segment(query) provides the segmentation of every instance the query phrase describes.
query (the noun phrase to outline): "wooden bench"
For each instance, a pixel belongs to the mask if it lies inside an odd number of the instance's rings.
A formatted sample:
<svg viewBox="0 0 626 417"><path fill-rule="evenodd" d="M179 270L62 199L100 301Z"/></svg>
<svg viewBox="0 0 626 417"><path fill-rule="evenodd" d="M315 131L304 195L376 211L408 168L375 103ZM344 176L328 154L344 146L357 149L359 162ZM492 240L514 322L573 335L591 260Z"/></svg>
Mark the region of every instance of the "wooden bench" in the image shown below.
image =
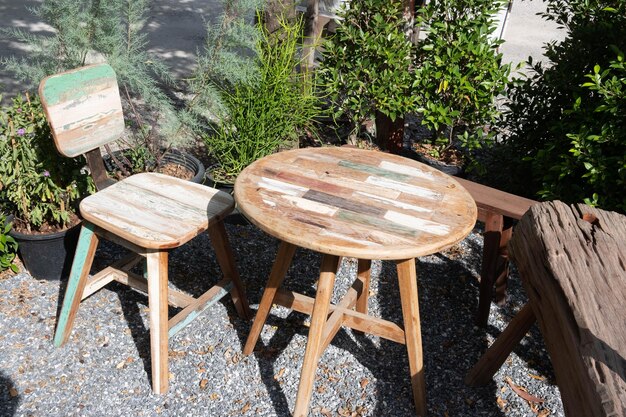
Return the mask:
<svg viewBox="0 0 626 417"><path fill-rule="evenodd" d="M537 320L553 364L566 415L591 417L602 416L626 416L626 309L623 304L626 299L626 216L593 208L582 204L569 206L558 201L534 205L517 225L516 232L509 245L511 256L518 268L530 300L466 377L466 382L471 385L480 385L488 382L533 323Z"/></svg>
<svg viewBox="0 0 626 417"><path fill-rule="evenodd" d="M519 220L530 207L537 203L536 201L495 189L484 185L460 178L455 178L461 185L468 190L476 202L478 209L478 220L485 223L483 254L480 287L479 303L475 320L477 325L486 326L488 319L493 289L495 285L495 302L504 302L506 295L506 290L509 268L507 245L512 236L513 224L515 220Z"/></svg>

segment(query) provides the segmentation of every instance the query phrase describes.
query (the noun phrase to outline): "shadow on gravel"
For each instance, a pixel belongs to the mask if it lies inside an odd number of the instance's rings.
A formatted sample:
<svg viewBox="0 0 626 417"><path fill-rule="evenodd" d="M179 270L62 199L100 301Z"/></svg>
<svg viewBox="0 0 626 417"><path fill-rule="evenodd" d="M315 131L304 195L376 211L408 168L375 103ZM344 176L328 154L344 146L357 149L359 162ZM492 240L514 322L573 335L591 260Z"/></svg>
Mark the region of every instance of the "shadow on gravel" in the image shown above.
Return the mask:
<svg viewBox="0 0 626 417"><path fill-rule="evenodd" d="M16 412L20 397L14 387L13 381L8 377L4 373L0 372L0 417L13 417Z"/></svg>
<svg viewBox="0 0 626 417"><path fill-rule="evenodd" d="M484 387L471 388L464 385L465 374L487 347L486 331L473 325L474 313L478 298L478 285L472 277L475 273L466 268L466 264L477 264L454 254L430 256L418 263L420 305L428 410L430 415L471 416L484 415L497 417L505 415L497 406L496 397L497 387L493 381ZM379 416L390 415L398 417L415 415L406 350L405 346L385 340L352 334L351 330L342 329L330 344L343 350L370 371L375 382L375 410L367 410L367 415ZM259 342L254 354L258 362L263 382L267 387L276 415L290 415L289 403L279 382L276 378L275 360L290 343L295 335L307 336L308 328L302 325L307 316L292 311L284 319L271 313L266 325L280 327L265 346ZM371 277L377 284L376 301L379 305L380 317L402 324L402 315L395 263L384 261L380 275ZM318 271L311 271L310 265L319 265L319 256L298 250L285 282L287 288L314 297L313 282ZM362 401L355 392L355 397L341 399L355 411ZM320 404L311 403L311 415L319 415ZM300 373L302 359L299 358L293 369ZM470 252L480 254L482 248L472 247ZM322 383L318 379L314 387L314 394ZM240 337L248 337L241 329ZM302 275L305 279L293 279Z"/></svg>

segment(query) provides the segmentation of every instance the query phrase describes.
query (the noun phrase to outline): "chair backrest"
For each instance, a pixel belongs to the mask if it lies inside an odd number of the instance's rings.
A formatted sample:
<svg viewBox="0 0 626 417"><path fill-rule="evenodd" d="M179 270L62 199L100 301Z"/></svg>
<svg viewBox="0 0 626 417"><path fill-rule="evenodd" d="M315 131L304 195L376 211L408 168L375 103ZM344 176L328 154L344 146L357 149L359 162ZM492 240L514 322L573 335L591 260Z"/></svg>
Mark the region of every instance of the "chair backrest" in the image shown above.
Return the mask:
<svg viewBox="0 0 626 417"><path fill-rule="evenodd" d="M62 73L50 76L41 81L39 88L39 93L43 107L50 125L56 146L60 153L69 157L74 157L92 150L118 139L124 130L124 122L116 75L113 69L107 64L98 64L79 68Z"/></svg>

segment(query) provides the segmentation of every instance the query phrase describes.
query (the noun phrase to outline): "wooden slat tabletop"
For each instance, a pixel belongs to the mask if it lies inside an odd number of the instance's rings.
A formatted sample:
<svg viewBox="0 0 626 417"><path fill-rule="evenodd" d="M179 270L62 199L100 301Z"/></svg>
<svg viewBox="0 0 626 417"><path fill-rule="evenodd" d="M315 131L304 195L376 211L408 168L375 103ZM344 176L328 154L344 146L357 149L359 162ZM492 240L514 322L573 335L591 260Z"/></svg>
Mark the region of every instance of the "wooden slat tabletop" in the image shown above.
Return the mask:
<svg viewBox="0 0 626 417"><path fill-rule="evenodd" d="M229 194L209 187L157 173L144 173L134 175L84 199L80 205L81 214L86 220L144 248L170 248L177 247L186 242L232 211L235 203Z"/></svg>
<svg viewBox="0 0 626 417"><path fill-rule="evenodd" d="M472 229L476 220L477 208L470 194L453 178L421 163L386 153L348 148L330 148L308 148L278 153L254 162L240 174L235 185L235 198L241 211L256 225L267 233L295 245L328 254L366 259L408 259L437 252L462 240Z"/></svg>

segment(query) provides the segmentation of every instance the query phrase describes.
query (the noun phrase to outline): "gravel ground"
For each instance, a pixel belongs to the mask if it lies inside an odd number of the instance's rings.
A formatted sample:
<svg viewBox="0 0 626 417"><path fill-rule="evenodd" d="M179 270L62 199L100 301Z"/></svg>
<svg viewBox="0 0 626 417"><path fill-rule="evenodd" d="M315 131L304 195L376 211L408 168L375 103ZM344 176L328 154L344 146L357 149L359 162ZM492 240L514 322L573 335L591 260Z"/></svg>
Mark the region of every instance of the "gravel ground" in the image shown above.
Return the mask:
<svg viewBox="0 0 626 417"><path fill-rule="evenodd" d="M63 286L56 282L39 281L23 273L0 280L0 416L287 416L293 408L306 340L307 316L276 307L263 330L257 352L247 358L240 353L251 324L238 318L229 299L222 300L170 341L170 390L162 397L151 393L147 297L114 283L82 302L71 338L63 348L54 348L51 341ZM526 300L515 272L510 282L510 299L505 307L492 306L488 329L473 326L473 315L478 296L478 280L482 239L477 229L466 240L445 252L419 259L418 266L421 317L429 416L563 416L562 405L545 348L537 327L532 330L487 387L469 388L462 383L466 373ZM414 416L414 412L405 347L373 336L356 335L349 329L340 331L320 360L311 406L311 416ZM276 241L249 225L227 225L252 308L256 309L278 246ZM203 235L171 253L170 284L197 295L218 280L220 274L207 237ZM401 322L401 311L393 263L373 262L370 314ZM285 284L291 289L313 296L320 255L299 249ZM356 261L345 259L338 274L334 300L339 299L355 275ZM115 245L105 243L98 249L94 270L123 254ZM510 382L545 400L542 404L527 403L510 388Z"/></svg>

